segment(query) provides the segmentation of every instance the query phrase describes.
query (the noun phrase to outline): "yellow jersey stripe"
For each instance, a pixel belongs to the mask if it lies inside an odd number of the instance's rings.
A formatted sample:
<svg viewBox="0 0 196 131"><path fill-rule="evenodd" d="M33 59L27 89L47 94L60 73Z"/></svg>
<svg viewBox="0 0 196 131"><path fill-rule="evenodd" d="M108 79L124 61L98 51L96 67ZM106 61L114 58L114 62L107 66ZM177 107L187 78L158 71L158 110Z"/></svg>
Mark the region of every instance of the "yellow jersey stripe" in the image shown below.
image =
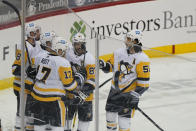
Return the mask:
<svg viewBox="0 0 196 131"><path fill-rule="evenodd" d="M144 87L145 88L149 87L149 84L145 84L137 83L137 86Z"/></svg>
<svg viewBox="0 0 196 131"><path fill-rule="evenodd" d="M130 129L119 129L119 131L130 131Z"/></svg>
<svg viewBox="0 0 196 131"><path fill-rule="evenodd" d="M117 127L117 123L108 123L107 121L107 126L110 127Z"/></svg>
<svg viewBox="0 0 196 131"><path fill-rule="evenodd" d="M65 117L66 113L65 115L66 110L65 112L65 106L63 101L58 101L60 109L61 115L61 126L64 127L65 123Z"/></svg>
<svg viewBox="0 0 196 131"><path fill-rule="evenodd" d="M119 89L122 90L127 87L127 90L126 88L123 92L126 93L124 92L129 92L135 90L136 86L136 81L133 82L132 80L131 83L124 85L119 85ZM114 85L114 81L112 80L113 87L116 87ZM126 86L130 86L128 87Z"/></svg>
<svg viewBox="0 0 196 131"><path fill-rule="evenodd" d="M92 101L94 97L93 93L92 93L84 100L87 101Z"/></svg>
<svg viewBox="0 0 196 131"><path fill-rule="evenodd" d="M33 84L33 82L29 80L25 80L25 83L31 85ZM19 77L15 77L14 80L19 81L21 82L21 78Z"/></svg>
<svg viewBox="0 0 196 131"><path fill-rule="evenodd" d="M15 85L13 85L14 90L18 91L19 93L21 91L21 87L19 87ZM30 91L26 89L24 90L26 94L31 94L31 91Z"/></svg>

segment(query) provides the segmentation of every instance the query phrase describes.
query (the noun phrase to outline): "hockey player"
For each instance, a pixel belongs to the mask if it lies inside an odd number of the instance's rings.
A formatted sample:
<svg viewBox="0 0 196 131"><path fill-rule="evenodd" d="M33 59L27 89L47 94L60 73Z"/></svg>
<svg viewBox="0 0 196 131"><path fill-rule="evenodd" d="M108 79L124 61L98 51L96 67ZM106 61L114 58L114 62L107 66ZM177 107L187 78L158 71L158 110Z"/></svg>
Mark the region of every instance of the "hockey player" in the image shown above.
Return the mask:
<svg viewBox="0 0 196 131"><path fill-rule="evenodd" d="M115 51L109 60L109 61L105 62L102 60L98 61L100 62L100 68L106 73L110 72L111 71L114 73L112 81L112 83L109 95L107 101L106 106L106 110L107 130L110 131L116 131L117 129L117 120L118 118L119 131L130 131L130 121L131 115L137 107L138 106L139 98L149 87L150 71L150 64L148 56L144 53L143 54L141 46L143 44L141 43L142 37L142 33L138 30L133 30L129 32L128 32L125 37L125 42L126 48L122 48Z"/></svg>
<svg viewBox="0 0 196 131"><path fill-rule="evenodd" d="M88 131L88 129L90 121L92 121L93 114L92 109L93 92L95 85L95 60L93 56L88 52L86 50L86 39L83 33L78 33L74 35L72 39L72 45L73 47L66 52L66 57L70 62L72 66L74 73L76 73L80 70L83 70L87 72L87 78L85 82L79 87L81 91L85 93L88 97L86 98L84 103L70 103L70 105L68 107L68 123L70 124L66 124L65 129L65 131L71 131L71 126L73 118L73 117L76 117L77 112L78 114L78 126L77 131ZM72 95L70 94L69 93L69 98L72 99Z"/></svg>
<svg viewBox="0 0 196 131"><path fill-rule="evenodd" d="M47 38L42 46L45 46L45 50L48 52L43 52L38 55L34 58L35 63L35 67L37 67L37 71L36 80L32 91L31 94L34 99L34 103L32 107L35 119L34 120L34 130L37 131L43 131L47 128L53 131L62 131L64 130L65 118L65 107L64 102L62 102L61 98L65 96L66 92L69 91L79 96L77 89L76 91L77 86L81 84L86 77L86 74L85 74L81 72L78 73L73 76L72 69L70 64L63 56L62 58L63 53L66 49L66 44L65 40L60 37L57 37L53 38L50 33L46 34L45 32ZM50 39L49 37L50 34Z"/></svg>
<svg viewBox="0 0 196 131"><path fill-rule="evenodd" d="M26 36L27 38L25 44L25 77L26 75L25 82L25 94L26 108L26 115L27 113L29 108L28 107L28 101L26 101L27 98L28 100L28 97L31 91L33 84L33 79L32 74L36 73L35 72L35 70L32 70L32 66L34 62L33 62L31 58L40 51L41 48L40 48L39 44L35 41L36 35L36 31L37 29L35 24L33 23L31 23L26 26ZM20 115L19 117L20 99L20 94L21 78L20 80L21 74L21 48L20 50L21 45L17 45L16 56L16 58L12 66L12 72L15 77L13 84L14 92L17 98L17 111L16 116L15 131L20 130L21 120Z"/></svg>

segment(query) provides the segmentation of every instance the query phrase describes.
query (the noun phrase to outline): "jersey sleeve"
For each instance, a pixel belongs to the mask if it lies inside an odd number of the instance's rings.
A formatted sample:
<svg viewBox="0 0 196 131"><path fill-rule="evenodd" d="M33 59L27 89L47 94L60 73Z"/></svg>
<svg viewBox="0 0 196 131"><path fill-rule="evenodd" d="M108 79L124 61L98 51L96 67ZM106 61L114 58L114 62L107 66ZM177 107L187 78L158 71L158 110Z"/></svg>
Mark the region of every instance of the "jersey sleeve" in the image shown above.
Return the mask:
<svg viewBox="0 0 196 131"><path fill-rule="evenodd" d="M85 82L85 84L88 84L94 88L95 86L95 64L88 64L86 67L87 74L87 78Z"/></svg>
<svg viewBox="0 0 196 131"><path fill-rule="evenodd" d="M109 59L106 63L106 66L102 68L102 70L104 73L108 73L113 71L114 61L114 54L112 54Z"/></svg>
<svg viewBox="0 0 196 131"><path fill-rule="evenodd" d="M94 57L90 54L88 53L86 57L85 63L86 73L87 71L87 76L86 80L84 84L89 86L94 89L95 85L95 61Z"/></svg>
<svg viewBox="0 0 196 131"><path fill-rule="evenodd" d="M14 63L12 65L12 74L15 75L20 76L21 72L21 48L20 50L19 45L17 45L17 47L15 57ZM27 54L25 50L25 65L27 62Z"/></svg>
<svg viewBox="0 0 196 131"><path fill-rule="evenodd" d="M58 69L58 71L60 79L61 80L63 85L64 85L65 89L70 91L74 90L77 86L77 82L75 81L71 67L72 66L60 66Z"/></svg>
<svg viewBox="0 0 196 131"><path fill-rule="evenodd" d="M137 82L135 91L139 93L140 94L141 94L149 88L150 72L150 62L148 61L141 61L136 65L137 81Z"/></svg>

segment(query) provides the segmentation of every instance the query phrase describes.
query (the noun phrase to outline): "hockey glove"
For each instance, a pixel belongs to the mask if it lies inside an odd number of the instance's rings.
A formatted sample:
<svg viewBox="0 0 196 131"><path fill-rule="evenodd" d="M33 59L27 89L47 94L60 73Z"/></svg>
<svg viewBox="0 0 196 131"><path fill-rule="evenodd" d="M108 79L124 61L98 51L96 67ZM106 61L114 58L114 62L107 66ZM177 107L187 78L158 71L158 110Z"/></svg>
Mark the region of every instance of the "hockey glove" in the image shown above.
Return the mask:
<svg viewBox="0 0 196 131"><path fill-rule="evenodd" d="M82 88L81 91L85 93L85 94L89 96L92 92L93 94L93 90L96 88L91 84L87 83L85 83Z"/></svg>
<svg viewBox="0 0 196 131"><path fill-rule="evenodd" d="M85 67L80 67L80 68L78 72L83 75L86 80L87 74L87 72Z"/></svg>
<svg viewBox="0 0 196 131"><path fill-rule="evenodd" d="M77 71L74 76L76 81L77 81L78 85L81 86L83 86L81 85L85 82L87 75L87 73L85 68L81 68L78 73Z"/></svg>
<svg viewBox="0 0 196 131"><path fill-rule="evenodd" d="M70 62L71 64L72 69L74 73L79 72L80 68L81 68L80 65L76 64L72 62Z"/></svg>
<svg viewBox="0 0 196 131"><path fill-rule="evenodd" d="M102 69L103 72L105 73L109 73L110 72L111 64L108 62L103 61L105 60L100 59L99 62L99 68Z"/></svg>
<svg viewBox="0 0 196 131"><path fill-rule="evenodd" d="M20 76L21 74L21 66L17 65L13 65L12 68L12 74L16 76L16 75Z"/></svg>
<svg viewBox="0 0 196 131"><path fill-rule="evenodd" d="M104 60L100 59L99 62L99 68L102 69L106 67L106 62Z"/></svg>
<svg viewBox="0 0 196 131"><path fill-rule="evenodd" d="M137 109L138 108L139 98L140 96L137 92L133 91L129 93L131 94L130 95L128 99L127 100L127 105L132 109Z"/></svg>
<svg viewBox="0 0 196 131"><path fill-rule="evenodd" d="M71 105L70 104L71 99L66 95L62 97L61 96L61 100L64 102L65 106Z"/></svg>
<svg viewBox="0 0 196 131"><path fill-rule="evenodd" d="M134 48L133 46L135 53L137 53L142 51L142 44L140 43L136 44L134 44Z"/></svg>
<svg viewBox="0 0 196 131"><path fill-rule="evenodd" d="M31 66L29 66L26 71L27 76L32 79L34 80L36 78L37 72L36 68L34 68Z"/></svg>
<svg viewBox="0 0 196 131"><path fill-rule="evenodd" d="M83 104L84 103L86 98L87 98L87 95L80 91L79 90L75 96L74 94L74 99L72 100L70 104L72 105L76 105Z"/></svg>

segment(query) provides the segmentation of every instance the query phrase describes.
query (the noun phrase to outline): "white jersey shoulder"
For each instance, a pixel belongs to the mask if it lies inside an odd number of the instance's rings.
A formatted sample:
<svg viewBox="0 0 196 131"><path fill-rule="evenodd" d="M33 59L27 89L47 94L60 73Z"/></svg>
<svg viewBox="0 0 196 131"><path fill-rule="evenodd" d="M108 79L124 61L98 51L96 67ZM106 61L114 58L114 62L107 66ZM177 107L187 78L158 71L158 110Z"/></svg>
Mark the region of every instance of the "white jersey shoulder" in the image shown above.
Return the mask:
<svg viewBox="0 0 196 131"><path fill-rule="evenodd" d="M116 50L115 49L114 54L122 55L120 54L127 54L127 52L126 48L121 48Z"/></svg>
<svg viewBox="0 0 196 131"><path fill-rule="evenodd" d="M85 55L85 65L91 64L95 64L95 59L93 55L89 52L88 51Z"/></svg>
<svg viewBox="0 0 196 131"><path fill-rule="evenodd" d="M81 66L82 63L80 62L84 62L84 66L88 65L89 64L95 64L95 59L91 53L89 52L87 52L84 56L84 54L80 56L76 55L74 52L74 50L72 46L70 49L66 51L66 59L71 62L75 63Z"/></svg>
<svg viewBox="0 0 196 131"><path fill-rule="evenodd" d="M41 59L46 58L50 59L52 63L56 65L57 68L61 66L66 67L70 67L71 66L69 62L69 61L62 57L58 56L53 56L49 55L49 52L45 51L40 52L39 54L35 56L35 58L36 62L35 60L36 63L34 64L38 65L40 63Z"/></svg>
<svg viewBox="0 0 196 131"><path fill-rule="evenodd" d="M54 58L56 62L58 67L60 66L67 67L71 67L70 62L66 59L63 57L59 57L61 56L57 57L54 57Z"/></svg>
<svg viewBox="0 0 196 131"><path fill-rule="evenodd" d="M28 52L29 57L32 58L34 57L42 50L40 46L39 42L35 42L35 45L34 46L27 41L26 42L25 51ZM18 49L16 50L21 50L21 44L17 44L16 48Z"/></svg>
<svg viewBox="0 0 196 131"><path fill-rule="evenodd" d="M150 62L150 60L148 56L143 52L139 52L139 53L134 54L134 56L136 59L136 64L138 64L140 62Z"/></svg>

